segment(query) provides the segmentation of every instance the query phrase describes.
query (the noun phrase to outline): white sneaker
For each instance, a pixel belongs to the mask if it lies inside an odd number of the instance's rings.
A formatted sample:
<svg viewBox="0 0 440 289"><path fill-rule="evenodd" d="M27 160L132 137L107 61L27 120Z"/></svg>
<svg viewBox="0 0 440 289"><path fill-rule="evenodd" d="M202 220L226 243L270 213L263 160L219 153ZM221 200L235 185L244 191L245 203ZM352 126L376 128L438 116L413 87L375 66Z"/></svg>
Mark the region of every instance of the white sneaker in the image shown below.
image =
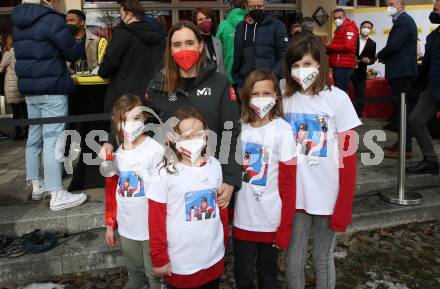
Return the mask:
<svg viewBox="0 0 440 289"><path fill-rule="evenodd" d="M35 180L33 180L31 181L32 187L32 200L40 200L44 198L46 194L44 187L44 183L43 180L39 179Z"/></svg>
<svg viewBox="0 0 440 289"><path fill-rule="evenodd" d="M54 192L51 192L50 209L52 211L57 211L65 209L74 207L80 205L86 201L87 197L85 193L73 194L67 191L67 190L62 189Z"/></svg>

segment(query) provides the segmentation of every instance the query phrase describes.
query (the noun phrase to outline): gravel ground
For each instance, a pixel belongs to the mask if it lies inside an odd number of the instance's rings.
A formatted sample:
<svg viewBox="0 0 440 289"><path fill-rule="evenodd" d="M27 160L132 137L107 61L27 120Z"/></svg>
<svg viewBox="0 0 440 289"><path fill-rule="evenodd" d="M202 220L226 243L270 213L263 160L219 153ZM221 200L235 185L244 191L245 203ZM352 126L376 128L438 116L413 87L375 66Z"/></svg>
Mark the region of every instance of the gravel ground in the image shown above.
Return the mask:
<svg viewBox="0 0 440 289"><path fill-rule="evenodd" d="M392 228L370 231L359 232L352 235L340 237L335 251L337 274L337 289L408 289L412 288L429 289L440 289L440 220L436 222L413 224ZM98 273L64 276L50 280L52 282L65 285L65 289L75 288L88 289L94 288L110 289L123 288L126 278L126 272L121 269ZM235 288L232 271L233 267L233 261L230 251L226 258L226 272L223 278L221 288L226 289ZM306 267L306 277L307 289L314 288L315 280L309 253L309 261ZM281 254L279 262L278 289L285 289L283 256Z"/></svg>

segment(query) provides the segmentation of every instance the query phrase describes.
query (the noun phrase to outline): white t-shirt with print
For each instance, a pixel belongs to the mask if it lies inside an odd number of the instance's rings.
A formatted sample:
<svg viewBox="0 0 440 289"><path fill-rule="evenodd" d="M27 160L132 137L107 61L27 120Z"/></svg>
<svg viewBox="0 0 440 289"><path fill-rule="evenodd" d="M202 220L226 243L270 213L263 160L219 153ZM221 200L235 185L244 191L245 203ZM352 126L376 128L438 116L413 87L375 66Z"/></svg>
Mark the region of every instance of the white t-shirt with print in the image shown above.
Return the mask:
<svg viewBox="0 0 440 289"><path fill-rule="evenodd" d="M254 232L275 232L280 224L281 218L281 211L282 205L278 187L278 176L279 162L286 162L295 158L296 146L291 126L284 119L278 118L272 121L263 127L255 128L248 124L242 124L241 142L243 159L242 186L240 190L236 195L236 200L234 212L234 226L241 229Z"/></svg>
<svg viewBox="0 0 440 289"><path fill-rule="evenodd" d="M361 124L349 97L346 93L334 86L330 89L322 90L319 95L311 96L305 95L298 92L292 96L283 98L283 105L286 121L292 126L297 144L297 187L296 208L305 210L308 214L325 215L332 215L339 191L339 152L337 134L355 128Z"/></svg>
<svg viewBox="0 0 440 289"><path fill-rule="evenodd" d="M149 239L148 222L148 209L147 190L152 177L158 168L158 165L162 160L164 150L162 146L150 137L148 137L134 149L124 150L121 145L116 153L115 164L119 172L119 180L116 192L118 232L122 236L134 240L142 241Z"/></svg>
<svg viewBox="0 0 440 289"><path fill-rule="evenodd" d="M181 164L176 164L176 174L170 174L164 169L160 170L158 180L150 184L149 199L161 203L166 203L167 207L166 225L168 249L172 273L183 275L190 275L204 269L208 269L220 261L224 256L225 251L223 234L223 228L220 218L219 208L217 204L217 192L223 180L221 166L217 159L210 157L205 165L201 167L192 167Z"/></svg>

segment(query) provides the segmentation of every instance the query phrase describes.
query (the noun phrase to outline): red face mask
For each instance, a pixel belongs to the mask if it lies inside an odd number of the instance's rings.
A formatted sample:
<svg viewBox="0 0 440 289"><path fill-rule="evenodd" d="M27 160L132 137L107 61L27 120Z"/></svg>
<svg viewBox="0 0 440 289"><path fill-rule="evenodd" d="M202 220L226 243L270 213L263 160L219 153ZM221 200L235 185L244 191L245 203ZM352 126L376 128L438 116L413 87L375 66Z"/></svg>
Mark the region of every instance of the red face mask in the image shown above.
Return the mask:
<svg viewBox="0 0 440 289"><path fill-rule="evenodd" d="M198 24L198 28L199 28L201 32L206 34L211 33L212 23L212 21L207 19Z"/></svg>
<svg viewBox="0 0 440 289"><path fill-rule="evenodd" d="M193 50L181 50L172 54L173 59L177 64L177 65L185 71L188 71L198 63L200 56L200 55L199 51Z"/></svg>

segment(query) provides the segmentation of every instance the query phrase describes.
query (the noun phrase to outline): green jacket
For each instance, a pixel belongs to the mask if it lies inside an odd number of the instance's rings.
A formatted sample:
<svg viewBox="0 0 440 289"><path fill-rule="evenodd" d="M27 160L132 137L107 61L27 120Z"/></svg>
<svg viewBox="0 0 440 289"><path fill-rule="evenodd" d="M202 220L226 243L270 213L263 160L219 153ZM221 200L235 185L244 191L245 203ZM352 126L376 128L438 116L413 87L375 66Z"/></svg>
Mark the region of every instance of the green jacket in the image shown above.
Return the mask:
<svg viewBox="0 0 440 289"><path fill-rule="evenodd" d="M232 71L234 59L234 37L237 25L243 20L244 16L248 13L247 10L241 8L237 8L232 10L228 13L227 18L221 22L218 28L216 36L222 44L223 48L224 62L227 72L227 76L230 83L234 83L231 73Z"/></svg>

